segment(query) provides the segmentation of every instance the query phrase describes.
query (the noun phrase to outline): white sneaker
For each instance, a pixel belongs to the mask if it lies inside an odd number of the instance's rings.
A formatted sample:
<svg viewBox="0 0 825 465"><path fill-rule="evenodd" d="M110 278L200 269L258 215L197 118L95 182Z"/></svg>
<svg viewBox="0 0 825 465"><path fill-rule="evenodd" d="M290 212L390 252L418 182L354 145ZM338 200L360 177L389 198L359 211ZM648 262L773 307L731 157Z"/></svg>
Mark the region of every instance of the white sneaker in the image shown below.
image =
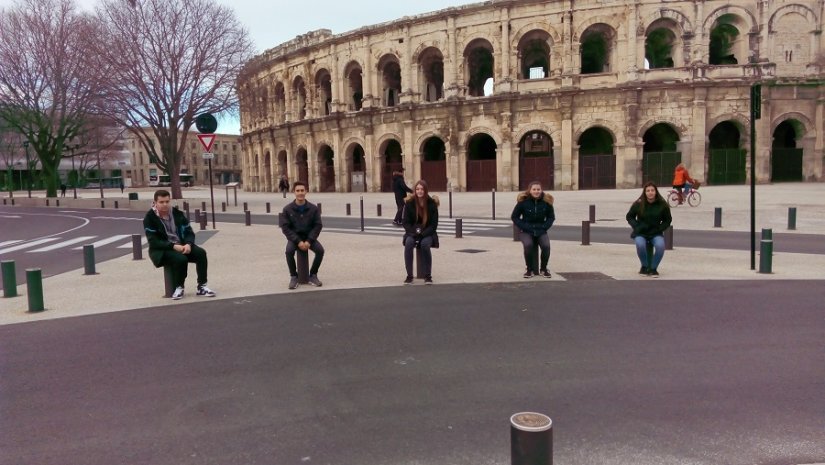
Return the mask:
<svg viewBox="0 0 825 465"><path fill-rule="evenodd" d="M180 300L184 295L184 287L180 286L178 286L174 291L172 295L172 300Z"/></svg>
<svg viewBox="0 0 825 465"><path fill-rule="evenodd" d="M202 285L198 285L196 293L197 296L213 297L217 294L213 291L204 284Z"/></svg>

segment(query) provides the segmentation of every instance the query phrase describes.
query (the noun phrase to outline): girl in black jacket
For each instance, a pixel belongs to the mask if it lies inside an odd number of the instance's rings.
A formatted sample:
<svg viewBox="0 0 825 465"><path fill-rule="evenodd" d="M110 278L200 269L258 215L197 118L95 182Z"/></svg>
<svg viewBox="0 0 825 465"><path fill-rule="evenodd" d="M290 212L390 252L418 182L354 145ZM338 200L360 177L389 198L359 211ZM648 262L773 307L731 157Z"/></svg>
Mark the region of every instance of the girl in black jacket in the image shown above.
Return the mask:
<svg viewBox="0 0 825 465"><path fill-rule="evenodd" d="M550 252L550 244L547 232L554 222L555 218L552 195L543 192L541 182L534 181L529 184L528 189L518 195L516 205L511 216L512 221L521 230L519 237L523 245L526 268L523 278L530 278L536 274L547 278L551 277L548 267ZM534 252L537 246L541 249L541 259L540 268L536 269L537 262Z"/></svg>
<svg viewBox="0 0 825 465"><path fill-rule="evenodd" d="M664 255L665 243L663 235L665 230L671 225L672 217L668 204L658 191L657 186L652 182L648 182L644 185L642 194L631 206L626 216L627 221L633 229L631 236L635 241L637 252L641 265L639 273L655 277L659 276L657 269ZM654 252L652 259L648 257L647 247L649 243L653 246Z"/></svg>
<svg viewBox="0 0 825 465"><path fill-rule="evenodd" d="M428 187L426 181L420 180L414 186L412 195L407 196L404 208L403 224L405 231L403 239L405 264L407 276L403 284L413 284L412 266L413 262L413 248L421 248L421 262L425 284L432 284L432 257L431 248L439 248L437 232L439 201L437 197L431 197L428 192Z"/></svg>

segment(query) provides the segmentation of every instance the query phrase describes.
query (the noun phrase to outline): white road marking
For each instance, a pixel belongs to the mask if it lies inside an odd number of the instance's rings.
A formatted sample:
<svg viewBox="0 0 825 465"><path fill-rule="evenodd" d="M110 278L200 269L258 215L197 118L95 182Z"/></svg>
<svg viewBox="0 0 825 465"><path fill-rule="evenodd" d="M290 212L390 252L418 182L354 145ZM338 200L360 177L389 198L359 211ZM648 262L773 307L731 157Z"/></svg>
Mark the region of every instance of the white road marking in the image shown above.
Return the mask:
<svg viewBox="0 0 825 465"><path fill-rule="evenodd" d="M132 244L130 240L129 242L123 245L116 247L119 249L128 249L132 248ZM144 246L148 243L145 237L145 236L141 238L141 242L142 246Z"/></svg>
<svg viewBox="0 0 825 465"><path fill-rule="evenodd" d="M22 242L22 240L14 240L10 241L0 242L0 247L4 247L4 246L16 244Z"/></svg>
<svg viewBox="0 0 825 465"><path fill-rule="evenodd" d="M7 219L18 219L22 218L21 216L13 215L0 215L0 218Z"/></svg>
<svg viewBox="0 0 825 465"><path fill-rule="evenodd" d="M87 241L96 237L97 236L82 236L70 239L38 249L29 251L29 253L40 253L47 252L72 245L81 242Z"/></svg>
<svg viewBox="0 0 825 465"><path fill-rule="evenodd" d="M111 220L124 220L137 221L141 221L144 219L142 218L119 217L92 217L92 219Z"/></svg>
<svg viewBox="0 0 825 465"><path fill-rule="evenodd" d="M131 237L131 235L125 234L116 235L109 238L103 239L92 244L96 248L98 248L105 245L122 240L128 237ZM82 247L77 247L71 250L80 250L84 247L80 246ZM131 246L131 241L130 244Z"/></svg>
<svg viewBox="0 0 825 465"><path fill-rule="evenodd" d="M0 250L0 255L7 253L34 247L38 245L54 241L60 238L44 238L25 243Z"/></svg>

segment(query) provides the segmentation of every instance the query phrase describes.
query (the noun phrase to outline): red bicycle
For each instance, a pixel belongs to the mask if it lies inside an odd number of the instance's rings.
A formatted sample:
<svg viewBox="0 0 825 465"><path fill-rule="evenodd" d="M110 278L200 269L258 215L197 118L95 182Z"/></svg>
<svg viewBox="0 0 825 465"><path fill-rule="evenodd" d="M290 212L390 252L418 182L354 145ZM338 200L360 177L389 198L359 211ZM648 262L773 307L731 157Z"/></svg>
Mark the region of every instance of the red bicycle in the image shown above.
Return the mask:
<svg viewBox="0 0 825 465"><path fill-rule="evenodd" d="M670 207L676 207L683 203L680 199L682 199L688 203L692 207L696 207L700 205L702 197L698 190L700 184L697 182L696 184L691 186L687 193L682 197L680 197L680 192L675 189L669 191L667 198Z"/></svg>

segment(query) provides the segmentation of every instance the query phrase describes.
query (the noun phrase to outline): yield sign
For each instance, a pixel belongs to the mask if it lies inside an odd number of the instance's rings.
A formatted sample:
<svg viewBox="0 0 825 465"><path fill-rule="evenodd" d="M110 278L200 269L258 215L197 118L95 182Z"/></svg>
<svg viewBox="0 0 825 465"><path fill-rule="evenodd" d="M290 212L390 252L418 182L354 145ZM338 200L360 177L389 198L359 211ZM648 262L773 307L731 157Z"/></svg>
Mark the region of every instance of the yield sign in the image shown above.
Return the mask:
<svg viewBox="0 0 825 465"><path fill-rule="evenodd" d="M201 144L206 152L211 152L211 149L216 139L216 134L197 134Z"/></svg>

